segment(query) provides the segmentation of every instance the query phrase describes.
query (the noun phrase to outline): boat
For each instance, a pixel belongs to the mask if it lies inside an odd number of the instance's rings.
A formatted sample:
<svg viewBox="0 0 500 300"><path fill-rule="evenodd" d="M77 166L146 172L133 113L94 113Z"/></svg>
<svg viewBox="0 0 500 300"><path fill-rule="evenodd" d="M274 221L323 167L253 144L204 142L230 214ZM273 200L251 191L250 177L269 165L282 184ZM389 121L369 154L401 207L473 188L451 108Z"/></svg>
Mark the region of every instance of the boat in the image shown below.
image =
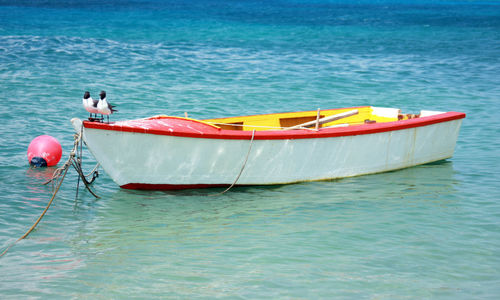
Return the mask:
<svg viewBox="0 0 500 300"><path fill-rule="evenodd" d="M402 114L400 109L368 106L346 108L269 114L198 120L186 117L160 115L147 118L106 123L75 118L71 120L75 130L82 133L86 146L97 161L116 184L125 189L149 189L153 190L219 187L237 185L272 185L335 179L395 170L447 159L453 155L464 113L423 110L416 114Z"/></svg>

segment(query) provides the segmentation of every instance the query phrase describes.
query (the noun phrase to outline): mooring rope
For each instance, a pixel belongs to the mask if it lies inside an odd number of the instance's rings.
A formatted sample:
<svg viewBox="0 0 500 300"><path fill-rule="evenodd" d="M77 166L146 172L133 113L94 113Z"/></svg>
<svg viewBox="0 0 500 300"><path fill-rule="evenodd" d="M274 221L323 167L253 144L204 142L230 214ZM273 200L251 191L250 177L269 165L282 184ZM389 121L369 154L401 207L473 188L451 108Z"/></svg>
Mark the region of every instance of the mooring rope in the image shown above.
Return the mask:
<svg viewBox="0 0 500 300"><path fill-rule="evenodd" d="M97 170L98 164L94 169L89 175L93 174L93 179L89 182L86 178L81 168L81 160L79 161L75 160L75 156L78 149L78 145L81 143L82 135L81 133L74 135L74 145L68 159L63 166L55 170L53 174L51 179L42 184L46 185L52 182L52 188L53 192L51 197L46 207L38 218L35 222L24 235L23 235L5 249L0 255L0 257L4 256L16 243L25 238L35 229L38 224L42 219L48 210L56 196L63 182L68 170L70 166L73 166L78 173L84 183L89 191L93 195L97 198L100 198L90 189L89 185L96 179Z"/></svg>
<svg viewBox="0 0 500 300"><path fill-rule="evenodd" d="M27 232L18 239L4 250L0 255L0 257L1 257L6 254L8 250L16 244L16 243L25 238L33 231L48 210L58 191L63 182L63 181L68 169L68 167L66 167L63 174L61 179L57 185L57 187L54 191L51 198L48 203L46 207L42 213L39 217Z"/></svg>
<svg viewBox="0 0 500 300"><path fill-rule="evenodd" d="M243 164L241 168L239 173L233 183L225 190L221 192L213 194L209 194L208 196L216 196L221 195L227 192L236 184L240 177L243 171L244 170L249 157L249 155L251 151L255 135L256 130L254 129L252 132L252 134L248 150Z"/></svg>
<svg viewBox="0 0 500 300"><path fill-rule="evenodd" d="M101 164L97 163L93 170L88 174L84 176L86 177L90 177L88 176L93 175L93 177L93 178L90 182L90 183L94 182L92 181L96 179L94 177L98 177L98 175L96 176L94 175L97 171L97 170L100 165Z"/></svg>

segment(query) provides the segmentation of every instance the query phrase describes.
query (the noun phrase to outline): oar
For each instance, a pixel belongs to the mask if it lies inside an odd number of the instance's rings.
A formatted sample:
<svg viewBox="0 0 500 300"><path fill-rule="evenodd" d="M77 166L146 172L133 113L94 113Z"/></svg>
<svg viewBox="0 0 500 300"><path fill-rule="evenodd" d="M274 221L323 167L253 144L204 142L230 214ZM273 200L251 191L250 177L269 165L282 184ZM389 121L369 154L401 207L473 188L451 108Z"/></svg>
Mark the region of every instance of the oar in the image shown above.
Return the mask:
<svg viewBox="0 0 500 300"><path fill-rule="evenodd" d="M318 120L315 120L307 122L290 127L285 128L282 130L286 130L303 129L304 126L305 127L311 126L317 124L318 126L322 124L328 123L334 121L344 118L352 116L358 114L359 112L356 108L355 110L351 110L346 112L341 113L330 116L325 117Z"/></svg>

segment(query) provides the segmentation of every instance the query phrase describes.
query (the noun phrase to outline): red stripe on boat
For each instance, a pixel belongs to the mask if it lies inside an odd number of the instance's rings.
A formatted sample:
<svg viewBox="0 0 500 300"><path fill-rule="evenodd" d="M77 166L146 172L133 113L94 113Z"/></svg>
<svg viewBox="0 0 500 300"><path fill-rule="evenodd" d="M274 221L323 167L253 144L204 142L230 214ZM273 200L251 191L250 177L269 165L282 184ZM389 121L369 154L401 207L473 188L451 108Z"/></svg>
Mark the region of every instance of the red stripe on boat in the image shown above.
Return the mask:
<svg viewBox="0 0 500 300"><path fill-rule="evenodd" d="M225 139L250 139L252 135L252 131L246 131L224 130L200 121L175 117L163 117L158 118L124 121L113 123L104 123L84 121L83 124L84 128L148 134L161 135L196 138ZM310 130L276 130L256 131L254 139L259 140L292 139L321 138L349 136L369 134L413 128L466 118L466 113L456 112L447 112L441 114L430 116L398 121L370 124L352 125L347 127L327 128L323 128L318 131Z"/></svg>
<svg viewBox="0 0 500 300"><path fill-rule="evenodd" d="M120 187L124 189L145 190L171 190L194 189L198 189L216 187L227 187L231 184L188 184L184 185L166 184L157 184L135 183L130 183L120 186Z"/></svg>

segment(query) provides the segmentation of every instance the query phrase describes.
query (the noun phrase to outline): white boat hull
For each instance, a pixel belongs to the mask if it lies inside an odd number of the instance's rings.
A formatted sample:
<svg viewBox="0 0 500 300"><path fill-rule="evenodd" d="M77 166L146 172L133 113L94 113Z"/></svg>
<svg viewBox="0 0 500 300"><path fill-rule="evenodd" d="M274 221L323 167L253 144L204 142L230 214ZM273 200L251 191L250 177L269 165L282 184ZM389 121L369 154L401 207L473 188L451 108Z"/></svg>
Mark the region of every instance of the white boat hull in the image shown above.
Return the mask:
<svg viewBox="0 0 500 300"><path fill-rule="evenodd" d="M314 138L282 139L237 139L199 138L84 128L83 136L88 148L107 174L121 187L137 189L169 189L229 185L233 183L240 172L248 153L248 159L241 175L237 182L238 185L260 185L279 184L340 178L389 171L437 161L450 158L453 154L462 120L458 119L424 126L367 134Z"/></svg>

